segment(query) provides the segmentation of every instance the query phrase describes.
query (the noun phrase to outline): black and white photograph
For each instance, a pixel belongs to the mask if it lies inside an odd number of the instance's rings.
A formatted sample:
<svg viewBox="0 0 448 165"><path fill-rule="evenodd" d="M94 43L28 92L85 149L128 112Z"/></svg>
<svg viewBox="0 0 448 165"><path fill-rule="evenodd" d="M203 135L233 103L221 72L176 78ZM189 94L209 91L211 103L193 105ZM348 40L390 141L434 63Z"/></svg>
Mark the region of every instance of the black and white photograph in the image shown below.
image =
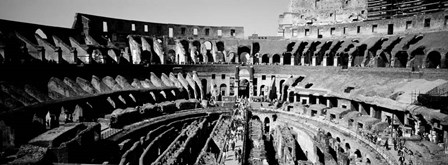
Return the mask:
<svg viewBox="0 0 448 165"><path fill-rule="evenodd" d="M24 0L0 0L0 164L11 165L301 165L448 165L448 0Z"/></svg>

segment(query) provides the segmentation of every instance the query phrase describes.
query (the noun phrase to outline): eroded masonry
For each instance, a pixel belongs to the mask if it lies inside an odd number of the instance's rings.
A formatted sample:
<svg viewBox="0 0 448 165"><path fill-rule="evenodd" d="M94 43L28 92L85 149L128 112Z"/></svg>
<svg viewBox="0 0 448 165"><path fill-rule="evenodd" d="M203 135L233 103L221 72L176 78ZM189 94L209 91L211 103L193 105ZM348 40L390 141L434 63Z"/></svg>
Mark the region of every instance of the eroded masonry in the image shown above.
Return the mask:
<svg viewBox="0 0 448 165"><path fill-rule="evenodd" d="M167 24L129 20L77 13L72 28L56 27L0 19L0 128L1 145L0 164L37 164L60 163L113 164L347 164L442 164L448 163L448 25L447 1L415 0L411 1L359 0L291 0L287 11L279 16L278 36L264 36L252 35L246 40L243 27Z"/></svg>

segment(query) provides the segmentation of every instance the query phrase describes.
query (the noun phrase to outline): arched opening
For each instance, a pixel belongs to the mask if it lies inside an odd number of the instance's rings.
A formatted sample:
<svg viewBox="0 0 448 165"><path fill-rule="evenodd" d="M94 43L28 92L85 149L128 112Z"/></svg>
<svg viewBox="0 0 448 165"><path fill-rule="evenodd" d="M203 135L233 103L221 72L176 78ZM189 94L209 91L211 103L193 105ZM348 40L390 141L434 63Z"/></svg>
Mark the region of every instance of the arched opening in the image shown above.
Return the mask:
<svg viewBox="0 0 448 165"><path fill-rule="evenodd" d="M349 143L346 143L345 145L345 149L348 153L349 152L351 148L350 147Z"/></svg>
<svg viewBox="0 0 448 165"><path fill-rule="evenodd" d="M238 88L238 96L242 96L248 98L249 96L249 81L246 79L242 79Z"/></svg>
<svg viewBox="0 0 448 165"><path fill-rule="evenodd" d="M273 55L272 59L273 57L273 64L279 64L280 62L280 55L276 54L274 55Z"/></svg>
<svg viewBox="0 0 448 165"><path fill-rule="evenodd" d="M366 165L371 165L371 162L369 158L366 158Z"/></svg>
<svg viewBox="0 0 448 165"><path fill-rule="evenodd" d="M250 55L250 48L247 46L240 46L239 48L238 46L237 55L238 53L239 62L247 63L248 62L248 58Z"/></svg>
<svg viewBox="0 0 448 165"><path fill-rule="evenodd" d="M195 49L194 54L195 52L196 61L199 62L204 62L204 59L201 53L200 54L201 48L201 44L200 42L196 40L197 41L193 41L192 45L193 45Z"/></svg>
<svg viewBox="0 0 448 165"><path fill-rule="evenodd" d="M212 43L210 41L206 41L205 40L204 45L206 51L206 55L204 56L207 56L208 60L208 62L215 62L213 57L212 50Z"/></svg>
<svg viewBox="0 0 448 165"><path fill-rule="evenodd" d="M224 42L220 41L216 43L217 51L221 51L221 52L225 50Z"/></svg>
<svg viewBox="0 0 448 165"><path fill-rule="evenodd" d="M401 51L397 52L395 56L396 60L399 60L395 62L395 66L393 67L406 67L408 60L408 53L405 51Z"/></svg>
<svg viewBox="0 0 448 165"><path fill-rule="evenodd" d="M220 93L221 97L224 96L226 96L227 86L226 84L221 84L220 87Z"/></svg>
<svg viewBox="0 0 448 165"><path fill-rule="evenodd" d="M291 62L291 58L292 54L290 53L285 53L283 56L283 61L284 59L283 64L286 65L290 65L292 61Z"/></svg>
<svg viewBox="0 0 448 165"><path fill-rule="evenodd" d="M435 68L440 67L441 61L441 55L440 53L436 51L433 51L429 53L426 59L426 67L429 68Z"/></svg>
<svg viewBox="0 0 448 165"><path fill-rule="evenodd" d="M251 117L252 120L256 120L261 121L259 117L256 115Z"/></svg>
<svg viewBox="0 0 448 165"><path fill-rule="evenodd" d="M208 96L208 92L206 92L210 90L208 90L207 81L206 79L202 79L201 82L202 87L203 91L203 95L207 98L204 99L208 99L211 97Z"/></svg>
<svg viewBox="0 0 448 165"><path fill-rule="evenodd" d="M47 39L47 35L40 29L38 29L35 31L35 35L36 34L42 38L45 39Z"/></svg>
<svg viewBox="0 0 448 165"><path fill-rule="evenodd" d="M189 47L189 41L185 40L184 40L180 41L180 42L183 47L185 51L185 63L188 64L192 61L190 54Z"/></svg>
<svg viewBox="0 0 448 165"><path fill-rule="evenodd" d="M268 117L265 117L264 122L264 132L265 134L269 134L270 128L270 121Z"/></svg>
<svg viewBox="0 0 448 165"><path fill-rule="evenodd" d="M264 96L265 94L265 85L261 85L260 88L260 96Z"/></svg>
<svg viewBox="0 0 448 165"><path fill-rule="evenodd" d="M264 54L262 57L262 61L261 59L262 62L260 63L268 64L269 62L269 58L268 54Z"/></svg>
<svg viewBox="0 0 448 165"><path fill-rule="evenodd" d="M362 158L362 155L359 149L358 149L353 153L355 154L357 158Z"/></svg>
<svg viewBox="0 0 448 165"><path fill-rule="evenodd" d="M167 54L167 64L175 64L177 62L176 59L176 52L172 49L170 49Z"/></svg>
<svg viewBox="0 0 448 165"><path fill-rule="evenodd" d="M257 42L255 42L252 44L253 54L254 56L257 52L258 54L260 50L260 44Z"/></svg>
<svg viewBox="0 0 448 165"><path fill-rule="evenodd" d="M237 59L236 55L237 54L233 52L229 52L225 58L226 62L232 62L232 63L236 62L236 57Z"/></svg>
<svg viewBox="0 0 448 165"><path fill-rule="evenodd" d="M289 102L292 103L294 102L294 92L292 91L290 91L288 97L289 95Z"/></svg>
<svg viewBox="0 0 448 165"><path fill-rule="evenodd" d="M337 137L336 140L339 144L341 141L339 137Z"/></svg>
<svg viewBox="0 0 448 165"><path fill-rule="evenodd" d="M280 94L281 96L284 92L283 89L284 89L283 85L285 81L286 80L280 80L279 84L280 83L279 85L280 89Z"/></svg>
<svg viewBox="0 0 448 165"><path fill-rule="evenodd" d="M328 138L332 138L332 134L329 132L328 131L326 135Z"/></svg>

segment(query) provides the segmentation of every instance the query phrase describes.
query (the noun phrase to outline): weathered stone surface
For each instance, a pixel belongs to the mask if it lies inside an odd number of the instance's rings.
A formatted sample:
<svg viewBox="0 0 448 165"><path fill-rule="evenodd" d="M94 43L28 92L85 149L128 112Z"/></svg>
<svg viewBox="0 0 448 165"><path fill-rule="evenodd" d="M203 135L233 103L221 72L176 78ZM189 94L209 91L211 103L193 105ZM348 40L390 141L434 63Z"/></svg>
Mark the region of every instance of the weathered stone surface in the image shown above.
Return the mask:
<svg viewBox="0 0 448 165"><path fill-rule="evenodd" d="M49 93L54 93L59 94L65 97L72 97L77 96L76 92L71 88L67 85L61 80L59 78L53 77L49 80L47 87L48 86Z"/></svg>
<svg viewBox="0 0 448 165"><path fill-rule="evenodd" d="M130 84L129 84L127 80L123 76L119 75L115 78L115 81L119 84L122 89L131 89L134 87Z"/></svg>
<svg viewBox="0 0 448 165"><path fill-rule="evenodd" d="M98 92L92 85L90 82L82 78L78 77L77 76L76 81L78 84L83 90L89 94L94 94Z"/></svg>
<svg viewBox="0 0 448 165"><path fill-rule="evenodd" d="M67 77L65 77L63 81L64 81L64 83L70 87L71 87L72 90L76 92L75 93L81 96L83 95L87 95L88 93L81 88L78 84L79 83L77 83L71 79Z"/></svg>
<svg viewBox="0 0 448 165"><path fill-rule="evenodd" d="M109 76L107 76L103 78L102 81L105 84L111 89L114 91L118 91L122 89L120 85L111 77Z"/></svg>
<svg viewBox="0 0 448 165"><path fill-rule="evenodd" d="M25 92L40 102L44 102L49 101L52 99L43 91L38 89L32 85L26 84L24 87Z"/></svg>
<svg viewBox="0 0 448 165"><path fill-rule="evenodd" d="M112 91L107 85L103 83L104 82L100 80L97 76L93 75L92 78L91 83L94 88L101 93L105 92L109 92Z"/></svg>

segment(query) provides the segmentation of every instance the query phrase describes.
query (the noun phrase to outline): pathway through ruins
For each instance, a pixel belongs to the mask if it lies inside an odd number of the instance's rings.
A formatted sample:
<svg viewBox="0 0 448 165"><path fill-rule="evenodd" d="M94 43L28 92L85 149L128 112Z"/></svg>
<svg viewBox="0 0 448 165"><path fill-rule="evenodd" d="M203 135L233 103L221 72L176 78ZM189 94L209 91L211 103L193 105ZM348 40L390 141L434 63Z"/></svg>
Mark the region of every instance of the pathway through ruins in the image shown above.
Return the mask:
<svg viewBox="0 0 448 165"><path fill-rule="evenodd" d="M225 161L225 165L238 165L240 164L237 159L236 160L235 154L238 148L241 148L242 151L243 147L242 149L243 145L243 141L239 139L236 142L235 147L235 151L229 150L226 155L227 155Z"/></svg>

